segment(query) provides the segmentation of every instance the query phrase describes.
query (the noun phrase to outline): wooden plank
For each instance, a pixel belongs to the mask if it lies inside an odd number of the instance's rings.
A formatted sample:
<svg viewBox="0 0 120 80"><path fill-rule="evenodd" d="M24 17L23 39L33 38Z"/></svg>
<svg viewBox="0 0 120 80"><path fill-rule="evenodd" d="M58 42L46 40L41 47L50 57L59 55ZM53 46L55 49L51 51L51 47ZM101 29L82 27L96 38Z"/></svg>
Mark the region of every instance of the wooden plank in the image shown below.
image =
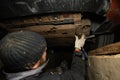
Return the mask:
<svg viewBox="0 0 120 80"><path fill-rule="evenodd" d="M79 27L80 31L88 34L90 33L90 25L91 25L90 20L81 20L83 21L79 22L79 24L71 24L57 25L43 25L33 26L22 28L12 28L8 30L11 32L16 31L20 31L25 30L32 31L40 33L46 37L48 38L51 37L51 38L54 37L73 37L75 33L75 29ZM85 25L89 25L89 27L86 28Z"/></svg>
<svg viewBox="0 0 120 80"><path fill-rule="evenodd" d="M75 24L77 22L78 24L81 20L81 16L82 17L80 13L65 13L67 14L63 13L65 14L51 14L38 16L36 17L37 16L31 17L20 18L18 19L19 18L15 19L7 20L0 22L5 25L6 28L12 28L10 27L14 28L12 27L17 28L21 26L25 26L29 27L29 25L31 25L35 26L37 24L44 23L42 24L46 23L50 23L48 24L51 25L51 22L55 21L58 22L56 21L60 22L58 21L70 20L68 19L72 20L71 19L75 20Z"/></svg>
<svg viewBox="0 0 120 80"><path fill-rule="evenodd" d="M67 37L74 36L76 25L68 24L70 25L55 25L57 26L53 25L49 25L39 26L35 26L23 28L19 28L9 29L10 32L19 31L20 31L24 30L37 32L44 36L48 38L51 37L51 38L54 37Z"/></svg>
<svg viewBox="0 0 120 80"><path fill-rule="evenodd" d="M118 42L116 43L110 44L101 48L99 48L95 50L90 51L89 54L90 55L108 55L120 53L120 42Z"/></svg>
<svg viewBox="0 0 120 80"><path fill-rule="evenodd" d="M88 70L89 80L120 80L120 74L119 76L120 72L120 53L116 54L118 55L98 55L100 56L93 55L88 57Z"/></svg>
<svg viewBox="0 0 120 80"><path fill-rule="evenodd" d="M47 41L48 45L53 46L51 47L58 46L68 46L72 45L72 46L74 45L74 41L75 29L79 27L81 30L79 30L88 34L90 33L90 26L89 29L85 29L84 31L83 27L85 27L81 25L90 25L89 21L90 22L91 21L85 20L83 20L78 23L80 24L71 24L57 25L43 25L33 26L22 28L13 28L9 29L10 32L19 31L25 30L28 31L33 31L38 33L45 37ZM80 23L83 22L85 23Z"/></svg>
<svg viewBox="0 0 120 80"><path fill-rule="evenodd" d="M20 19L10 20L10 21L12 24L9 23L9 21L7 21L3 24L6 25L7 29L9 29L9 32L20 31L24 30L25 31L33 31L38 33L45 37L47 41L50 46L67 46L74 45L74 40L75 30L78 26L81 30L79 31L83 31L88 34L89 34L90 30L90 26L89 29L85 29L85 31L83 28L85 24L86 25L91 25L90 20L81 20L82 15L79 13L70 13L68 14L61 14L53 15L55 14L51 15L47 15L36 17L29 18L25 18L18 20ZM61 21L59 20L64 20L62 21L67 20L69 23L69 20L72 20L73 23L62 24L56 25L52 25L48 24L46 25L44 24L45 25L41 24L43 25L37 24L36 26L36 23L40 23L43 22L43 23L46 22L44 23L48 22L48 23L52 21ZM21 27L25 25L22 24L26 24L29 26ZM31 22L32 23L35 23L34 27L33 24L31 26ZM5 24L6 23L8 24ZM17 26L18 25L20 26Z"/></svg>
<svg viewBox="0 0 120 80"><path fill-rule="evenodd" d="M119 77L120 71L120 62L119 64L120 60L120 42L116 42L118 43L115 43L105 46L101 48L99 48L95 50L89 52L88 61L88 71L89 73L88 72L89 78L91 80L120 80L120 75Z"/></svg>

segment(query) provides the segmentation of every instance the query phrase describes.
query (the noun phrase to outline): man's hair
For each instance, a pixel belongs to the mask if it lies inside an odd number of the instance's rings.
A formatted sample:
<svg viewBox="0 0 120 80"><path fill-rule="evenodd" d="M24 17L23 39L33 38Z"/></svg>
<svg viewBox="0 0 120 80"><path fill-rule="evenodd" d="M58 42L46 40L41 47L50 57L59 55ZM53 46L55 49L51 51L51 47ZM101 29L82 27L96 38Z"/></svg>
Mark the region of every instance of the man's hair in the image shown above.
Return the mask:
<svg viewBox="0 0 120 80"><path fill-rule="evenodd" d="M7 35L1 40L0 45L0 57L3 64L3 67L6 72L18 72L28 70L30 70L41 57L47 45L45 39L40 35L34 32L26 31L22 31L18 32L14 32Z"/></svg>

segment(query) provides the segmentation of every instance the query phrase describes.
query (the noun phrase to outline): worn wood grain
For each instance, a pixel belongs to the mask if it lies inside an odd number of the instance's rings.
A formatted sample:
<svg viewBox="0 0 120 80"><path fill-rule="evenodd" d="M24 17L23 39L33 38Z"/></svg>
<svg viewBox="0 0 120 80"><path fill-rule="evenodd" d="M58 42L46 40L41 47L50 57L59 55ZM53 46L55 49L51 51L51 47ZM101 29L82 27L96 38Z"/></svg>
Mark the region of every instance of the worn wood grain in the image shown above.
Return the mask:
<svg viewBox="0 0 120 80"><path fill-rule="evenodd" d="M88 57L88 70L89 74L88 72L89 78L89 80L120 80L120 74L119 76L120 72L120 62L119 64L120 60L120 52L119 54L113 55L98 55L100 56L93 55Z"/></svg>
<svg viewBox="0 0 120 80"><path fill-rule="evenodd" d="M119 77L120 71L120 62L119 64L120 60L120 42L116 42L118 43L115 43L105 46L101 48L99 48L90 52L89 51L88 62L88 71L89 73L88 72L89 78L91 80L120 80L120 75Z"/></svg>
<svg viewBox="0 0 120 80"><path fill-rule="evenodd" d="M111 44L105 46L101 48L96 49L89 52L89 55L108 55L120 53L120 42L115 43Z"/></svg>

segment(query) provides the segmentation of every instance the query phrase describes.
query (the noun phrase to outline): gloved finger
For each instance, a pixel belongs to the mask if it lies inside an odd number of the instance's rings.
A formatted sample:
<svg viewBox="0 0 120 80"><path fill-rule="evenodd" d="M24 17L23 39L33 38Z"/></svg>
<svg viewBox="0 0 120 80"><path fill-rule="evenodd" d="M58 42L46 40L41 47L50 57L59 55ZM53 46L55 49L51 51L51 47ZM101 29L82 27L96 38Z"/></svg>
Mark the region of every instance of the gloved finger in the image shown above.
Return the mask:
<svg viewBox="0 0 120 80"><path fill-rule="evenodd" d="M78 40L78 36L75 35L76 40Z"/></svg>
<svg viewBox="0 0 120 80"><path fill-rule="evenodd" d="M85 34L82 34L81 39L86 39L86 38Z"/></svg>

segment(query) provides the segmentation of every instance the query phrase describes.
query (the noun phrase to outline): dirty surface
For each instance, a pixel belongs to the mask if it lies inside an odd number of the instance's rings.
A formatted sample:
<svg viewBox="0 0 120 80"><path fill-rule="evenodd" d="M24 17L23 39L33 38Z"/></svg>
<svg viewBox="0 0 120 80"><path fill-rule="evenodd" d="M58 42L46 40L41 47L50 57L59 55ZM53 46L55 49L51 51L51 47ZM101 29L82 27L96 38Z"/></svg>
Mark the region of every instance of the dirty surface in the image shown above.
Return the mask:
<svg viewBox="0 0 120 80"><path fill-rule="evenodd" d="M118 43L115 43L105 46L101 48L99 48L90 52L89 51L88 62L88 69L89 79L92 80L119 80L120 78L119 73L120 75L120 68L119 70L120 64L119 65L120 59L120 42L116 42Z"/></svg>
<svg viewBox="0 0 120 80"><path fill-rule="evenodd" d="M120 60L120 52L119 54L110 56L111 55L105 55L97 56L93 55L95 56L89 56L88 64L89 80L120 80L120 75L119 77L120 71L119 67L120 69L120 62L119 64Z"/></svg>
<svg viewBox="0 0 120 80"><path fill-rule="evenodd" d="M109 55L114 54L112 55L120 53L120 42L118 42L116 43L110 44L101 48L99 48L95 50L89 52L89 55Z"/></svg>

